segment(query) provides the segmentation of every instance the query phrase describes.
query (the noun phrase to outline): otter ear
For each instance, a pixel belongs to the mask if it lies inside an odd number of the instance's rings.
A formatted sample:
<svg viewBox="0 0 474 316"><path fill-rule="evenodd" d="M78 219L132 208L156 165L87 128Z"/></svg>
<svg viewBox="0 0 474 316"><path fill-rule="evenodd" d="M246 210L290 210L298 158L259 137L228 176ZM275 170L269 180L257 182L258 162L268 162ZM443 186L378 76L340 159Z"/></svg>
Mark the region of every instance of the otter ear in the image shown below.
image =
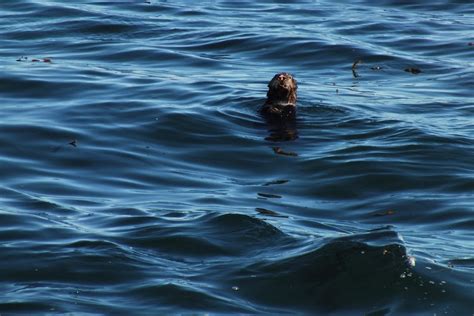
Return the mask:
<svg viewBox="0 0 474 316"><path fill-rule="evenodd" d="M273 82L274 82L275 78L274 76L269 82L267 86L269 89L271 87Z"/></svg>
<svg viewBox="0 0 474 316"><path fill-rule="evenodd" d="M295 89L299 88L298 87L297 80L295 79L293 75L292 74L293 83L294 81Z"/></svg>
<svg viewBox="0 0 474 316"><path fill-rule="evenodd" d="M278 73L274 75L268 84L268 88L269 87L275 82L273 81L277 81L280 74Z"/></svg>

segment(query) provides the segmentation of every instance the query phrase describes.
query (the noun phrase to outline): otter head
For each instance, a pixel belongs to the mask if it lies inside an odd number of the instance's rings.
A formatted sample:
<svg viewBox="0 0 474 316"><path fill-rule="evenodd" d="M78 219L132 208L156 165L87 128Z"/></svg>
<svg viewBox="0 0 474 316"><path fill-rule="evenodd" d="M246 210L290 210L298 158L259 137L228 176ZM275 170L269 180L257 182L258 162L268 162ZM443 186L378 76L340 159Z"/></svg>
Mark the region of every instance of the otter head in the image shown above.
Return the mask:
<svg viewBox="0 0 474 316"><path fill-rule="evenodd" d="M280 105L291 105L295 106L297 97L297 83L293 76L288 73L277 73L272 79L269 83L268 86L269 89L267 93L267 104Z"/></svg>

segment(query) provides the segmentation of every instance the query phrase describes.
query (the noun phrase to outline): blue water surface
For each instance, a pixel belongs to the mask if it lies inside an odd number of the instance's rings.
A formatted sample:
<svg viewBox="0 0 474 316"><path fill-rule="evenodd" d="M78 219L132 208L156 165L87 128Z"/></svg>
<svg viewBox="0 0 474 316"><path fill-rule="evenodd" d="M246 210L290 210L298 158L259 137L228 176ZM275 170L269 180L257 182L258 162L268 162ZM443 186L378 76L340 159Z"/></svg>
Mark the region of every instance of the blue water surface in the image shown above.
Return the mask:
<svg viewBox="0 0 474 316"><path fill-rule="evenodd" d="M474 4L467 0L402 1L398 0L233 1L229 0L175 1L84 1L26 0L0 2L0 314L148 315L190 313L400 315L470 315L474 313L474 30ZM289 138L267 123L257 111L265 100L268 81L281 70L294 74L298 82L298 115Z"/></svg>

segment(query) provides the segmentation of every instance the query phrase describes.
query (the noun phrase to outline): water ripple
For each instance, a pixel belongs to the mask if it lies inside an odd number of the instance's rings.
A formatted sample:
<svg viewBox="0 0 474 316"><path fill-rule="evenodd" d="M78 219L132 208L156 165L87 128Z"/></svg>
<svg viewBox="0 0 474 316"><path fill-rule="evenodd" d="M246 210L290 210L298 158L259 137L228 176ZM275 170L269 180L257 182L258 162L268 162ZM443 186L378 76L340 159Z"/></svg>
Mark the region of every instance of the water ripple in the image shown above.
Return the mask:
<svg viewBox="0 0 474 316"><path fill-rule="evenodd" d="M5 294L0 309L6 313L148 314L151 309L160 313L249 313L472 314L472 228L474 134L472 93L473 11L469 1L438 0L420 4L394 0L372 1L216 1L89 1L69 2L28 0L2 3L0 66L0 174L0 212L2 250L0 290ZM285 126L269 125L257 111L265 101L268 80L279 71L293 72L298 82L298 112L296 122Z"/></svg>

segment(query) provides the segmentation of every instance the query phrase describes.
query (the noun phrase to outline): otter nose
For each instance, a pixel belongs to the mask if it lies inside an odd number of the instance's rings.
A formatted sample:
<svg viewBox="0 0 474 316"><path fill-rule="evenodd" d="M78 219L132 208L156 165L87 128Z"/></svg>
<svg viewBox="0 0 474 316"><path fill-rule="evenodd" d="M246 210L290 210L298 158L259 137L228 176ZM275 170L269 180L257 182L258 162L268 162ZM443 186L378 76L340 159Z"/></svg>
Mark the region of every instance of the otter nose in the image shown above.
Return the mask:
<svg viewBox="0 0 474 316"><path fill-rule="evenodd" d="M278 76L278 80L281 81L283 81L285 79L285 75L281 74Z"/></svg>

